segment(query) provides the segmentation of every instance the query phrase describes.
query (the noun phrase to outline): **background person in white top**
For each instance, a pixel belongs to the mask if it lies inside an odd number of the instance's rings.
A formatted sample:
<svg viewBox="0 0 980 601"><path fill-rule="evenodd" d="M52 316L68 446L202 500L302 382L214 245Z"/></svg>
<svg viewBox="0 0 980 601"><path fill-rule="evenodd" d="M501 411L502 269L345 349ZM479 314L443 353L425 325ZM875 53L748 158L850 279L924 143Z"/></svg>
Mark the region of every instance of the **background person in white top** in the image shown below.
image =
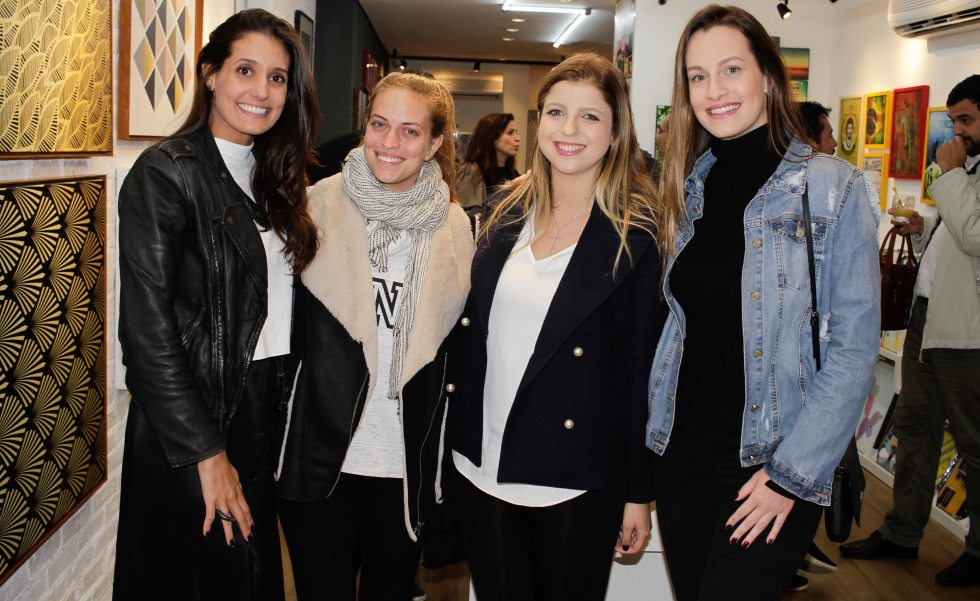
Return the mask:
<svg viewBox="0 0 980 601"><path fill-rule="evenodd" d="M614 549L622 553L639 553L648 541L651 527L649 502L652 498L651 453L644 447L647 380L663 316L656 311L661 258L653 241L653 192L634 133L625 78L606 58L580 53L561 63L546 77L538 97L538 142L530 174L496 206L478 240L470 297L452 339L450 361L451 393L447 434L457 472L457 506L473 582L479 601L526 599L602 600L605 594Z"/></svg>
<svg viewBox="0 0 980 601"><path fill-rule="evenodd" d="M285 362L290 351L288 329L291 318L292 273L304 270L316 251L316 230L306 211L305 166L309 163L319 113L305 52L292 25L258 8L237 13L214 30L198 58L192 111L180 132L143 152L120 189L120 330L128 388L133 392L125 438L113 598L118 601L147 599L280 600L284 597L281 558L272 487L275 464L277 411L286 397Z"/></svg>
<svg viewBox="0 0 980 601"><path fill-rule="evenodd" d="M347 156L342 172L310 187L311 214L319 229L320 249L296 288L293 347L300 366L288 415L276 492L300 601L324 600L403 601L410 599L422 547L430 564L445 560L436 541L446 501L442 480L445 352L440 348L461 310L467 292L473 247L468 218L451 197L455 173L453 97L434 79L397 71L379 82L371 96L364 142Z"/></svg>

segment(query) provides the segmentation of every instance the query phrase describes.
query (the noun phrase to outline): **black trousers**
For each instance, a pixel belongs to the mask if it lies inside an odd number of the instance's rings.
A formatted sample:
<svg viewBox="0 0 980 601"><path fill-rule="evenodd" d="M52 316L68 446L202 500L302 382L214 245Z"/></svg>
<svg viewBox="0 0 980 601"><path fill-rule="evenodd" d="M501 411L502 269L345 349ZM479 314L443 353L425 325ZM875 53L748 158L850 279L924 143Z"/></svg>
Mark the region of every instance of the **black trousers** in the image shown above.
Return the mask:
<svg viewBox="0 0 980 601"><path fill-rule="evenodd" d="M205 508L196 464L175 469L169 465L158 440L137 402L131 404L127 423L120 500L113 597L115 601L279 601L284 598L281 553L272 486L278 450L275 446L278 405L285 393L283 370L285 356L252 362L248 373L244 394L227 433L226 453L236 469L255 524L248 541L234 525L234 547L227 546L221 521L216 519L207 537L201 534Z"/></svg>
<svg viewBox="0 0 980 601"><path fill-rule="evenodd" d="M540 508L517 506L488 495L457 473L455 479L459 517L473 584L479 601L602 601L605 597L618 530L622 522L624 503L619 493L609 490L589 491L573 499L553 506Z"/></svg>
<svg viewBox="0 0 980 601"><path fill-rule="evenodd" d="M422 547L408 536L405 523L402 478L379 478L342 474L330 497L318 501L296 502L277 499L277 505L289 552L299 601L407 601L411 598Z"/></svg>
<svg viewBox="0 0 980 601"><path fill-rule="evenodd" d="M657 516L667 564L677 601L777 601L781 598L808 549L820 520L822 507L797 499L776 540L771 544L766 543L767 530L748 548L730 542L731 531L726 528L726 521L741 503L734 500L738 490L762 465L743 469L737 462L737 455L732 451L730 463L719 461L717 457L700 457L668 447L666 454L657 460L656 475Z"/></svg>

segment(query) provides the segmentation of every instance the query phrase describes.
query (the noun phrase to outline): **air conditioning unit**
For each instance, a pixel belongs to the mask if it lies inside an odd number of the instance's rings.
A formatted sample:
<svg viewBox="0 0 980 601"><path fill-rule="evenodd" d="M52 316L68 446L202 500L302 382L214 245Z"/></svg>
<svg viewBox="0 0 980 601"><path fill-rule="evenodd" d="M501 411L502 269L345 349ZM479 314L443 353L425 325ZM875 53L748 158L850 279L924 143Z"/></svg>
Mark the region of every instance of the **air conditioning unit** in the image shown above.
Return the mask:
<svg viewBox="0 0 980 601"><path fill-rule="evenodd" d="M931 37L956 33L980 28L980 0L889 0L888 13L888 21L891 28L900 35L906 37Z"/></svg>
<svg viewBox="0 0 980 601"><path fill-rule="evenodd" d="M503 74L497 73L460 72L454 71L436 71L431 74L436 80L445 85L454 96L499 96L503 94Z"/></svg>

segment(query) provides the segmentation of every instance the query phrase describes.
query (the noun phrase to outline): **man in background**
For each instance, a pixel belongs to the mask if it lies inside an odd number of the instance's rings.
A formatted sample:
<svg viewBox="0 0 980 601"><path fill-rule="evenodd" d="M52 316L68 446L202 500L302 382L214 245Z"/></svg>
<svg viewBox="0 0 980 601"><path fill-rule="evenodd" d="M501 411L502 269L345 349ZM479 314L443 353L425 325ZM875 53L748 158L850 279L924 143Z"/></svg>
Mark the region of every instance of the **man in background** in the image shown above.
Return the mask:
<svg viewBox="0 0 980 601"><path fill-rule="evenodd" d="M965 552L952 564L935 575L938 584L946 586L980 586L980 181L976 171L980 158L980 75L972 75L954 87L946 100L955 138L937 148L936 157L943 174L928 189L937 206L938 219L913 215L906 224L892 219L901 234L911 233L917 246L925 242L914 289L914 299L902 355L902 388L894 411L894 429L898 442L892 508L886 513L884 524L868 538L840 546L841 556L854 559L918 558L918 546L930 516L945 421L949 421L950 430L970 476L967 480L966 509L970 524L965 543Z"/></svg>
<svg viewBox="0 0 980 601"><path fill-rule="evenodd" d="M830 109L814 101L798 102L803 119L807 143L818 151L826 154L833 155L837 146L837 141L833 135L833 128L829 120Z"/></svg>

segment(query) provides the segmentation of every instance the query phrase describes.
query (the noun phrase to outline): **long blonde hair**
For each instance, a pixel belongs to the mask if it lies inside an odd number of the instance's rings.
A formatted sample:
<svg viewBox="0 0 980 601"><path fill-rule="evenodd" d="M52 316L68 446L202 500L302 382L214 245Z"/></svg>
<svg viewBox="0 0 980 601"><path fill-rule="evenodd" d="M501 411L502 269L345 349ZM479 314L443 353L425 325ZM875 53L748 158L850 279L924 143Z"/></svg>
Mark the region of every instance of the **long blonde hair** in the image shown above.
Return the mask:
<svg viewBox="0 0 980 601"><path fill-rule="evenodd" d="M637 227L653 235L659 216L659 209L654 200L654 193L636 137L626 80L621 72L615 68L609 60L592 53L579 53L570 57L555 67L545 78L537 98L537 109L541 112L546 97L554 85L562 81L581 82L593 85L600 91L613 112L613 138L594 185L595 202L610 222L621 240L614 267L618 266L623 250L629 255L626 238L631 227ZM530 175L510 192L493 210L483 230L484 234L504 220L508 220L515 207L520 207L520 213L515 220L526 220L532 215L536 223L549 223L552 214L551 191L551 162L544 156L539 143L533 155ZM544 235L542 231L535 233L532 241Z"/></svg>
<svg viewBox="0 0 980 601"><path fill-rule="evenodd" d="M707 150L712 137L698 122L691 105L686 62L687 49L691 38L695 33L719 26L731 27L743 35L767 82L766 107L771 145L782 154L789 148L791 138L804 131L798 109L792 97L788 75L778 49L765 29L752 15L743 9L732 6L708 5L692 17L681 34L676 52L671 121L666 137L663 164L658 184L658 197L663 203L657 238L664 264L674 252L678 224L687 219L685 182L696 161Z"/></svg>
<svg viewBox="0 0 980 601"><path fill-rule="evenodd" d="M380 93L389 88L401 88L414 93L421 97L428 108L431 124L431 138L443 136L443 141L434 158L440 167L443 179L449 187L451 201L457 201L455 181L456 177L456 153L455 134L456 120L454 102L450 93L445 86L432 78L412 73L404 73L395 71L389 74L379 81L372 92L368 103L367 114L372 114L373 106Z"/></svg>

